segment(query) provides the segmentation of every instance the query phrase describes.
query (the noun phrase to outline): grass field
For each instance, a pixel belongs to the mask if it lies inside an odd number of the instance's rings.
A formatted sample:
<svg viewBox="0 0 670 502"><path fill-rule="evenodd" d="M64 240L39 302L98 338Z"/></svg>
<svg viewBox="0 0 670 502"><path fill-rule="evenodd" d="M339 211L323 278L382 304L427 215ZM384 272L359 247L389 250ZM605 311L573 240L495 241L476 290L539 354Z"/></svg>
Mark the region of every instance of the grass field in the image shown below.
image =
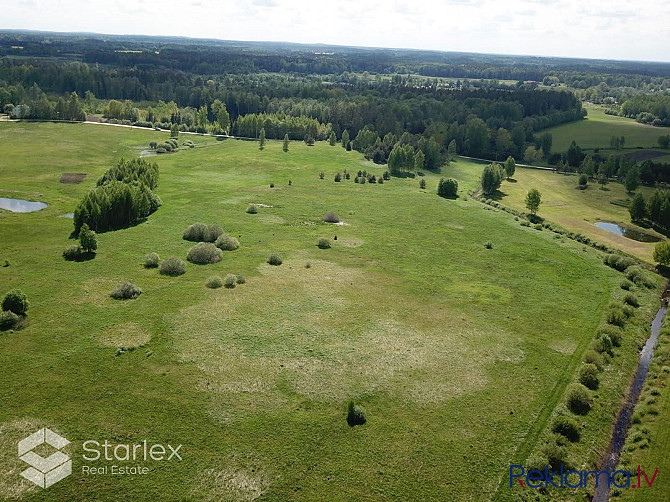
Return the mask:
<svg viewBox="0 0 670 502"><path fill-rule="evenodd" d="M574 139L582 149L601 148L601 154L606 155L610 150L610 140L612 136L625 136L625 150L616 150L616 153L633 153L637 147L656 150L667 155L653 160L664 162L670 161L670 152L666 150L659 150L657 141L659 136L668 134L668 129L639 123L632 119L605 114L602 106L585 104L588 114L586 119L550 128L542 132L550 132L553 137L552 152L565 152Z"/></svg>
<svg viewBox="0 0 670 502"><path fill-rule="evenodd" d="M602 256L591 248L519 225L510 215L465 198L442 200L433 192L439 176L427 175L429 190L420 190L416 179L394 179L382 185L332 181L336 171L366 169L380 175L384 170L339 147L292 143L287 154L272 140L261 153L255 143L190 136L197 148L158 158L162 207L140 225L100 235L96 259L78 264L61 259L73 222L63 217L116 159L137 155L150 141L167 137L165 133L88 125L1 123L0 128L0 196L46 201L50 207L30 215L0 211L0 259L12 262L0 271L1 291L19 286L31 300L26 328L0 334L0 471L0 499L115 501L121 492L125 500L262 501L483 500L492 499L512 460L521 460L532 450L588 345L623 276L602 264ZM151 472L142 476L84 475L79 454L88 438L123 443L149 442L183 444L181 462L145 462ZM72 440L73 476L42 492L17 476L24 466L16 456L16 442L44 425ZM197 221L221 224L242 246L211 266L188 265L186 275L170 279L141 266L148 252L184 258L191 244L181 239L183 228ZM617 393L599 413L612 417L635 362L635 340L631 339L612 373ZM443 172L458 179L462 193L477 186L482 165L461 159ZM233 289L208 290L204 284L209 275L244 274L248 282ZM139 299L123 302L109 298L112 288L128 278L144 290ZM367 410L368 424L350 429L345 420L346 402L352 398ZM588 447L597 451L608 434L608 422L587 431ZM644 306L639 323L656 307L654 289L638 292ZM87 173L82 184L59 183L62 173ZM321 219L329 209L338 212L345 226L326 224ZM284 264L273 268L264 262L272 251L282 253ZM255 216L244 212L249 203L267 204ZM332 238L332 249L317 249L319 237ZM511 500L515 494L501 490L499 497ZM118 346L134 349L116 356ZM519 172L519 189L527 183Z"/></svg>

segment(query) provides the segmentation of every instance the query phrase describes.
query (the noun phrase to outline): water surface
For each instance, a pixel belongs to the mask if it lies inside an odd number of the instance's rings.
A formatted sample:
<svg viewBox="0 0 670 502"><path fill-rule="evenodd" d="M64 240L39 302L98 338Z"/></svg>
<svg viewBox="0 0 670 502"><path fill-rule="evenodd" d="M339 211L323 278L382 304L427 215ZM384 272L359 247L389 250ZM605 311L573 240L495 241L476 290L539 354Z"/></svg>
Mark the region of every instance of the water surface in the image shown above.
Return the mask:
<svg viewBox="0 0 670 502"><path fill-rule="evenodd" d="M13 212L22 213L32 212L41 210L47 207L47 203L30 201L20 199L4 198L0 198L0 208Z"/></svg>
<svg viewBox="0 0 670 502"><path fill-rule="evenodd" d="M661 240L659 237L633 228L610 222L599 221L595 223L595 226L615 234L640 242L657 242Z"/></svg>

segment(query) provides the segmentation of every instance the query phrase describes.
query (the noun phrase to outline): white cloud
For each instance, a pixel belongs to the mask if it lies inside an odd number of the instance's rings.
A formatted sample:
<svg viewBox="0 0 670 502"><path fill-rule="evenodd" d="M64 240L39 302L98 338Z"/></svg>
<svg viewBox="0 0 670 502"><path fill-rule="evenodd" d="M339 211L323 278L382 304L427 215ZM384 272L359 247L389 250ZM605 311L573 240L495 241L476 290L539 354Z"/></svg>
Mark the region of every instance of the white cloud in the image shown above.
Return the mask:
<svg viewBox="0 0 670 502"><path fill-rule="evenodd" d="M443 0L336 0L328 2L309 0L252 0L248 2L223 2L219 0L195 0L188 2L177 0L63 0L56 2L45 0L10 0L9 5L4 5L0 28L182 36L245 40L268 40L367 46L420 48L441 50L619 59L670 60L670 32L667 28L670 17L670 1L653 0L632 4L627 0Z"/></svg>

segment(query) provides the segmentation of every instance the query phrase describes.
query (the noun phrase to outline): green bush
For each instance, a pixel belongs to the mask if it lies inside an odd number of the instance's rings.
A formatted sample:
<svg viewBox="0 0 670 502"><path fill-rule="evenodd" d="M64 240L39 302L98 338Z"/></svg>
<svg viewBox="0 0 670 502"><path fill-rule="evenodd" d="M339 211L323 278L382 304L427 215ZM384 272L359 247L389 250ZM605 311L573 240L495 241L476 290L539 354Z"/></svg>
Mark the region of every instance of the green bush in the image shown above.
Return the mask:
<svg viewBox="0 0 670 502"><path fill-rule="evenodd" d="M634 287L634 283L626 279L622 282L620 288L626 290L630 290Z"/></svg>
<svg viewBox="0 0 670 502"><path fill-rule="evenodd" d="M211 289L215 289L219 288L223 286L223 281L220 276L216 275L215 275L208 278L206 283L206 287Z"/></svg>
<svg viewBox="0 0 670 502"><path fill-rule="evenodd" d="M330 240L326 238L319 238L317 246L321 249L329 249L331 246Z"/></svg>
<svg viewBox="0 0 670 502"><path fill-rule="evenodd" d="M161 262L159 269L160 274L174 277L179 276L185 273L186 269L186 263L180 259L176 257L171 257Z"/></svg>
<svg viewBox="0 0 670 502"><path fill-rule="evenodd" d="M425 179L422 178L419 182L420 189L425 189L426 187L426 183Z"/></svg>
<svg viewBox="0 0 670 502"><path fill-rule="evenodd" d="M631 266L635 265L635 260L629 257L616 254L608 254L604 259L605 264L622 272L626 271Z"/></svg>
<svg viewBox="0 0 670 502"><path fill-rule="evenodd" d="M280 254L276 253L272 253L268 258L267 263L274 266L278 266L282 264L282 258Z"/></svg>
<svg viewBox="0 0 670 502"><path fill-rule="evenodd" d="M623 302L635 308L639 307L639 301L637 297L637 296L632 293L627 293L624 297Z"/></svg>
<svg viewBox="0 0 670 502"><path fill-rule="evenodd" d="M568 459L568 455L567 448L558 442L557 439L563 436L557 436L542 449L542 453L546 456L548 463L552 470L560 470L562 465L565 470L570 470L570 463Z"/></svg>
<svg viewBox="0 0 670 502"><path fill-rule="evenodd" d="M258 210L257 205L255 204L249 204L246 210L246 213L251 214L257 214Z"/></svg>
<svg viewBox="0 0 670 502"><path fill-rule="evenodd" d="M244 275L237 275L237 276L236 280L237 284L244 284L246 283L246 279Z"/></svg>
<svg viewBox="0 0 670 502"><path fill-rule="evenodd" d="M606 324L600 326L597 331L597 338L603 335L607 335L611 341L613 346L618 348L621 344L623 337L623 330L619 327L615 325L610 324Z"/></svg>
<svg viewBox="0 0 670 502"><path fill-rule="evenodd" d="M583 384L577 383L569 385L566 396L566 403L569 409L574 413L580 415L585 415L590 411L592 403L592 399L587 388Z"/></svg>
<svg viewBox="0 0 670 502"><path fill-rule="evenodd" d="M134 299L138 297L142 292L140 288L130 281L125 281L120 284L113 290L111 294L112 298L122 300L130 299Z"/></svg>
<svg viewBox="0 0 670 502"><path fill-rule="evenodd" d="M160 259L158 254L154 252L153 252L151 253L150 253L145 256L144 267L147 268L158 268Z"/></svg>
<svg viewBox="0 0 670 502"><path fill-rule="evenodd" d="M442 197L452 198L457 196L458 188L458 183L455 179L451 178L442 178L439 182L437 188L437 194Z"/></svg>
<svg viewBox="0 0 670 502"><path fill-rule="evenodd" d="M19 316L13 312L8 310L4 310L0 312L0 330L8 330L14 328L18 322Z"/></svg>
<svg viewBox="0 0 670 502"><path fill-rule="evenodd" d="M217 225L207 225L203 223L196 223L188 226L183 233L183 239L186 240L196 242L214 242L219 236L223 234L223 231L221 227Z"/></svg>
<svg viewBox="0 0 670 502"><path fill-rule="evenodd" d="M202 265L216 263L222 259L222 251L215 245L208 242L200 242L189 249L187 256L187 260L193 263Z"/></svg>
<svg viewBox="0 0 670 502"><path fill-rule="evenodd" d="M599 384L598 369L596 365L592 364L582 364L579 371L579 382L589 389L593 390L597 389Z"/></svg>
<svg viewBox="0 0 670 502"><path fill-rule="evenodd" d="M611 324L616 326L623 327L625 323L626 317L625 313L621 307L610 307L607 313L606 318L607 323Z"/></svg>
<svg viewBox="0 0 670 502"><path fill-rule="evenodd" d="M654 284L642 267L635 265L637 266L632 266L626 269L626 277L637 285L651 288Z"/></svg>
<svg viewBox="0 0 670 502"><path fill-rule="evenodd" d="M5 259L3 264L3 268L4 266L5 268L10 266L10 261L7 259Z"/></svg>
<svg viewBox="0 0 670 502"><path fill-rule="evenodd" d="M2 311L10 311L19 316L25 315L29 307L29 303L25 294L19 289L8 291L5 295L2 302Z"/></svg>
<svg viewBox="0 0 670 502"><path fill-rule="evenodd" d="M231 251L235 250L239 248L239 242L235 237L224 235L222 235L217 238L215 245L220 249L224 251Z"/></svg>
<svg viewBox="0 0 670 502"><path fill-rule="evenodd" d="M603 356L594 350L588 350L583 357L583 362L588 364L592 364L596 366L598 370L602 370L604 366L604 361Z"/></svg>
<svg viewBox="0 0 670 502"><path fill-rule="evenodd" d="M325 222L333 223L337 223L340 221L339 217L336 212L330 211L325 214L325 215L323 219Z"/></svg>
<svg viewBox="0 0 670 502"><path fill-rule="evenodd" d="M492 249L493 247L493 246L492 242L488 241L485 244L485 248L488 249Z"/></svg>
<svg viewBox="0 0 670 502"><path fill-rule="evenodd" d="M82 260L83 256L83 251L80 245L71 245L64 250L62 254L63 258L67 261L78 261Z"/></svg>
<svg viewBox="0 0 670 502"><path fill-rule="evenodd" d="M362 425L366 423L366 413L364 409L354 404L353 400L349 401L347 411L347 421L348 425L352 427L358 425Z"/></svg>
<svg viewBox="0 0 670 502"><path fill-rule="evenodd" d="M578 442L580 438L579 424L572 417L564 416L556 416L552 423L552 432L563 436L572 442Z"/></svg>
<svg viewBox="0 0 670 502"><path fill-rule="evenodd" d="M596 339L592 343L591 348L596 351L602 354L611 354L613 345L611 339L608 335L604 334L600 334L596 336Z"/></svg>
<svg viewBox="0 0 670 502"><path fill-rule="evenodd" d="M235 288L236 284L237 278L234 274L227 274L224 280L224 286L229 289Z"/></svg>

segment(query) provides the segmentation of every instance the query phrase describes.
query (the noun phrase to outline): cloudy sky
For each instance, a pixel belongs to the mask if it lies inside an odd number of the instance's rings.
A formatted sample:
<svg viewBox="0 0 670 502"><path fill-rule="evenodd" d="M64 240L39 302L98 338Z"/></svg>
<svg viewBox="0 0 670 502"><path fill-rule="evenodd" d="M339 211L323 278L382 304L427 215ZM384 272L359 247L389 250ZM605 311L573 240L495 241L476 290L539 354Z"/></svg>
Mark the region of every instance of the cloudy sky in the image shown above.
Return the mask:
<svg viewBox="0 0 670 502"><path fill-rule="evenodd" d="M326 2L310 0L3 0L0 28L60 31L82 31L116 34L172 35L237 40L260 40L384 47L395 47L457 51L659 61L670 61L670 0L505 0L331 0Z"/></svg>

